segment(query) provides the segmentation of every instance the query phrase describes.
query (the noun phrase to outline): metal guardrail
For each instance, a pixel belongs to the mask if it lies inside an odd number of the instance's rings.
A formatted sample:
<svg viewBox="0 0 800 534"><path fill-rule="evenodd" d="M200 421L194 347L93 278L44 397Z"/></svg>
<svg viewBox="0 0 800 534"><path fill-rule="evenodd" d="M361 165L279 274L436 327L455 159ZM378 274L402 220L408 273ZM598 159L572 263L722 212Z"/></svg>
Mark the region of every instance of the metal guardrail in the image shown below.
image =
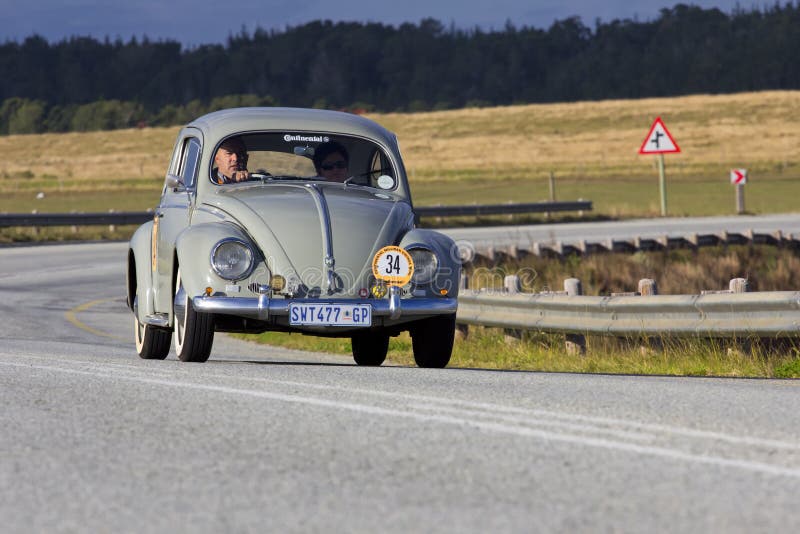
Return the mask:
<svg viewBox="0 0 800 534"><path fill-rule="evenodd" d="M107 213L34 213L26 214L22 213L0 214L0 227L32 227L142 224L153 217L152 212L111 212ZM531 213L545 213L571 211L591 211L593 202L580 200L578 201L567 201L515 204L448 206L432 206L415 208L416 217L439 217L493 215Z"/></svg>
<svg viewBox="0 0 800 534"><path fill-rule="evenodd" d="M141 224L153 218L153 212L111 212L109 213L38 213L24 214L20 213L10 214L0 214L0 227L34 227L57 226L77 226Z"/></svg>
<svg viewBox="0 0 800 534"><path fill-rule="evenodd" d="M520 293L520 278L509 274L504 281L505 290L471 291L466 289L467 279L462 276L462 288L458 299L457 326L462 335L467 335L468 324L504 328L507 338L518 338L521 331L526 330L565 334L566 351L573 353L584 353L586 349L585 335L603 335L646 340L648 350L660 344L663 338L728 338L737 342L754 338L769 339L800 337L800 291L749 292L749 282L743 278L731 279L728 290L705 291L699 295L658 295L657 284L653 279L640 279L637 292L599 296L583 296L580 280L572 278L564 281L564 292Z"/></svg>
<svg viewBox="0 0 800 534"><path fill-rule="evenodd" d="M789 337L800 336L800 292L795 291L686 295L620 296L573 296L554 294L503 294L467 290L460 293L457 317L457 323L514 329L533 330L558 333L624 336L681 337L744 337L752 335L763 337Z"/></svg>
<svg viewBox="0 0 800 534"><path fill-rule="evenodd" d="M724 231L713 234L701 234L693 233L683 236L664 236L656 238L637 237L629 239L605 239L600 241L582 240L576 242L520 240L501 239L494 241L483 239L474 243L470 242L470 249L462 255L471 259L479 257L494 261L501 255L516 258L532 255L539 257L565 257L571 255L583 255L606 252L621 253L631 253L639 251L659 251L680 248L694 249L707 246L757 244L797 247L800 243L800 234L784 233L779 230L768 232L757 232L751 229L743 232L730 232Z"/></svg>
<svg viewBox="0 0 800 534"><path fill-rule="evenodd" d="M516 203L485 205L428 206L415 207L414 211L418 217L478 216L487 215L504 215L530 213L547 213L571 211L592 211L592 201L578 200L576 201L561 201L530 203Z"/></svg>

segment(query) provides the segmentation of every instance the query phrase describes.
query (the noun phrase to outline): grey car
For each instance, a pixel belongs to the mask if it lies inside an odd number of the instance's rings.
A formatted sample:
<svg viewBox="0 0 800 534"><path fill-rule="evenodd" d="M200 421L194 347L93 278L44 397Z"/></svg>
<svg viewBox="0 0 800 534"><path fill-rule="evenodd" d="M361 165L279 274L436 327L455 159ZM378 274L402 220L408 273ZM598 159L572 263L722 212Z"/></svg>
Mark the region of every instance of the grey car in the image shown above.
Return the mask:
<svg viewBox="0 0 800 534"><path fill-rule="evenodd" d="M180 130L169 164L161 198L153 219L137 229L129 244L127 276L128 305L134 314L136 352L143 358L164 359L173 341L180 361L206 361L210 356L215 332L259 333L266 331L284 331L311 335L351 338L354 361L360 365L379 365L385 360L390 336L410 331L415 361L420 367L444 367L451 359L461 264L453 241L441 233L416 227L408 182L395 135L371 120L349 113L287 108L238 108L211 113L195 120ZM238 181L228 184L220 166L220 148L239 146ZM345 155L336 165L346 179L332 182L321 169L335 168L314 159L333 146Z"/></svg>

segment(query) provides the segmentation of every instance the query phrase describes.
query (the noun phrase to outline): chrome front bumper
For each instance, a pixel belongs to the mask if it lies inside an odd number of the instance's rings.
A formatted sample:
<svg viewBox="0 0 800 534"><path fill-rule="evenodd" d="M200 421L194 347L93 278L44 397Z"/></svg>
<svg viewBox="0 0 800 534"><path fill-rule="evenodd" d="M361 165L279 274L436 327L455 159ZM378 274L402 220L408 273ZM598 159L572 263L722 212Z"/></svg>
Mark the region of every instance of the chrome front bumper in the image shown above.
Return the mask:
<svg viewBox="0 0 800 534"><path fill-rule="evenodd" d="M432 298L416 298L400 299L399 297L386 299L327 299L323 298L307 299L296 299L272 298L267 295L261 295L257 298L218 296L197 296L192 299L193 308L199 312L232 315L266 321L273 317L285 317L289 315L289 305L294 302L328 304L336 303L357 304L367 304L371 306L373 316L383 317L394 320L412 316L438 315L455 313L457 309L457 298L452 297Z"/></svg>

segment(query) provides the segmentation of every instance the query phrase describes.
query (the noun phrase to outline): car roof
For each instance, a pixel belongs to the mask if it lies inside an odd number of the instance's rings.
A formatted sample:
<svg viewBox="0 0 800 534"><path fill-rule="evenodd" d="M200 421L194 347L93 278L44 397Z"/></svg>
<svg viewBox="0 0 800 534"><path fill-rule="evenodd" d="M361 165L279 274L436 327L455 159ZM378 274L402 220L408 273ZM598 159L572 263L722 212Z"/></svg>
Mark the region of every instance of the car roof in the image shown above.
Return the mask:
<svg viewBox="0 0 800 534"><path fill-rule="evenodd" d="M373 121L352 113L314 109L270 107L246 107L227 109L206 114L192 121L188 126L200 129L208 142L214 143L231 135L244 132L271 130L285 131L289 133L298 132L306 132L335 133L360 136L377 140L388 146L396 145L396 138L394 134Z"/></svg>

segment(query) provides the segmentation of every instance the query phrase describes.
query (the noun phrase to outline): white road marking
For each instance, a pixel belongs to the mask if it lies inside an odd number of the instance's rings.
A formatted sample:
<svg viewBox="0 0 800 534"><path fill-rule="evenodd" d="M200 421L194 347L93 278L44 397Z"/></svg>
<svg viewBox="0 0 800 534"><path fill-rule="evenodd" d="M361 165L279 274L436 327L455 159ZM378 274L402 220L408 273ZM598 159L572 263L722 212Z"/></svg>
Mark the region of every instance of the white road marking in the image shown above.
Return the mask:
<svg viewBox="0 0 800 534"><path fill-rule="evenodd" d="M641 441L651 441L655 439L656 435L608 428L591 425L584 425L553 420L537 419L529 416L511 415L505 415L498 413L481 412L473 410L449 407L444 404L438 405L413 403L408 406L417 410L443 412L461 416L489 418L510 423L517 423L522 425L552 427L592 434L605 434L625 439Z"/></svg>
<svg viewBox="0 0 800 534"><path fill-rule="evenodd" d="M505 406L496 404L400 393L370 390L338 386L333 386L290 381L285 381L253 377L248 379L262 382L318 389L323 389L352 392L374 395L408 399L412 401L431 402L447 405L462 406L469 409L482 410L492 413L500 413L517 414L529 416L545 417L598 424L615 425L647 431L681 435L689 437L712 439L737 444L800 451L800 443L790 442L743 436L738 436L717 432L693 429L660 424L650 423L596 416L591 416L544 410Z"/></svg>
<svg viewBox="0 0 800 534"><path fill-rule="evenodd" d="M434 422L474 428L492 432L535 438L547 441L560 442L691 462L722 467L731 467L771 475L800 478L800 469L747 460L726 458L707 454L695 454L669 448L633 444L605 439L551 432L522 426L474 420L464 417L422 413L326 399L293 394L284 394L244 388L213 385L163 378L151 378L135 375L72 369L50 365L35 365L28 363L0 362L1 366L6 366L93 377L103 379L127 380L139 383L244 396L298 404L303 404L338 410L346 410L373 415L407 418L422 422Z"/></svg>
<svg viewBox="0 0 800 534"><path fill-rule="evenodd" d="M531 408L525 408L447 398L413 394L293 381L271 379L259 377L231 376L207 371L204 376L217 379L254 382L293 387L361 394L394 399L401 399L421 403L432 403L436 405L428 407L435 410L437 406L454 406L476 411L475 415L481 415L479 411L485 411L487 416L495 416L502 414L555 419L551 426L557 426L562 421L586 422L590 425L606 425L602 426L578 427L588 431L605 429L609 426L628 429L613 431L622 433L633 432L641 437L652 436L641 431L660 433L726 442L733 444L800 452L800 443L745 436L740 436L717 432L613 418L584 415ZM155 372L168 373L188 371L183 365L167 368L150 367L110 362L99 365L93 361L80 361L94 369L101 370L107 366L136 370L147 369L149 373ZM26 357L38 359L52 363L52 358L30 355ZM426 405L422 404L415 407L422 409ZM68 361L77 363L76 359ZM541 425L548 424L542 420Z"/></svg>

